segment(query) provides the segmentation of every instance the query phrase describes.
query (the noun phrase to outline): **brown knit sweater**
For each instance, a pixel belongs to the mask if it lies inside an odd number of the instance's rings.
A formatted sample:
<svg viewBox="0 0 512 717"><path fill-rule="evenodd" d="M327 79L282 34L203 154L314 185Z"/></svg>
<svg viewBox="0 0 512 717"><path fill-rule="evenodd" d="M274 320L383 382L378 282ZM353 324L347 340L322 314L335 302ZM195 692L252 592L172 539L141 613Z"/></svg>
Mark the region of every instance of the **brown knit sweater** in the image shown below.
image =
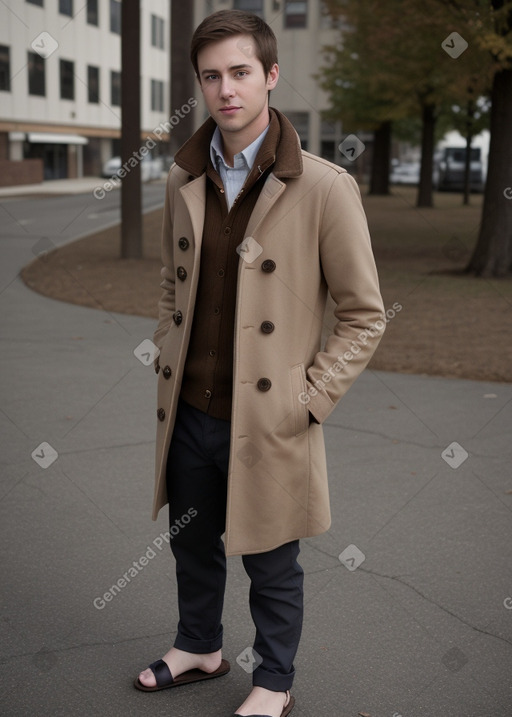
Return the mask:
<svg viewBox="0 0 512 717"><path fill-rule="evenodd" d="M234 327L238 265L242 259L236 249L244 241L246 228L264 182L274 163L280 138L280 124L275 112L271 110L269 129L242 190L228 212L221 178L209 159L207 166L205 221L202 242L199 280L190 341L185 365L181 394L183 400L202 411L214 417L227 420L231 417ZM210 151L203 138L201 150ZM176 154L176 161L180 166L180 153Z"/></svg>

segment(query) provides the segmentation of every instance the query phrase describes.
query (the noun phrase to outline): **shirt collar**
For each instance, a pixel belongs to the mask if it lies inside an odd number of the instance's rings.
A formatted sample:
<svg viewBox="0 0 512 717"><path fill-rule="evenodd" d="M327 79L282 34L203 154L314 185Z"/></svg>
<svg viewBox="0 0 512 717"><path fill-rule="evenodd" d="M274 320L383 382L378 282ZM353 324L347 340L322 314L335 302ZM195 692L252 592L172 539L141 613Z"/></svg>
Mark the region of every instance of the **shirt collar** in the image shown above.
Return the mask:
<svg viewBox="0 0 512 717"><path fill-rule="evenodd" d="M234 156L233 168L226 164L223 153L223 149L221 133L217 125L212 137L210 147L210 155L213 166L218 168L218 161L222 162L228 169L238 169L246 166L249 171L252 169L255 159L269 129L270 123L257 138L250 145Z"/></svg>

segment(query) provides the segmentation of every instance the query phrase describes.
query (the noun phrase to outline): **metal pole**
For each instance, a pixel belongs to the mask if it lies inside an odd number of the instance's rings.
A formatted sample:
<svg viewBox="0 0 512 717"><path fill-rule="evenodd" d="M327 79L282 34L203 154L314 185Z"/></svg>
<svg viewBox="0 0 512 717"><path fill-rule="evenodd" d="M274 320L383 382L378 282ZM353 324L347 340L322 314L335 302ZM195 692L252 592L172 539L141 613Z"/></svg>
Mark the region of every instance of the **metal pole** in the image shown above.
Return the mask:
<svg viewBox="0 0 512 717"><path fill-rule="evenodd" d="M121 163L126 172L122 178L121 201L121 258L142 258L142 218L141 173L140 161L133 162L134 154L138 153L141 147L140 92L140 0L122 0L121 52L121 105L122 117L121 140ZM129 164L130 158L135 166Z"/></svg>

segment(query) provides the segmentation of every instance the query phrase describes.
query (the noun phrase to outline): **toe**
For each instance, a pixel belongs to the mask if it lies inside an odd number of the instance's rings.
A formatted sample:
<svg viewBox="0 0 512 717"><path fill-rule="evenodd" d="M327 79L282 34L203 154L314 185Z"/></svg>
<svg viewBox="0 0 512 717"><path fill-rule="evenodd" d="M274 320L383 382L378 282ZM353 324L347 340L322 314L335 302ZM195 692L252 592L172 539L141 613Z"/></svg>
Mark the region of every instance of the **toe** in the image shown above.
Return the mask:
<svg viewBox="0 0 512 717"><path fill-rule="evenodd" d="M156 686L156 679L152 671L148 668L139 674L139 680L143 685L147 687L151 687Z"/></svg>

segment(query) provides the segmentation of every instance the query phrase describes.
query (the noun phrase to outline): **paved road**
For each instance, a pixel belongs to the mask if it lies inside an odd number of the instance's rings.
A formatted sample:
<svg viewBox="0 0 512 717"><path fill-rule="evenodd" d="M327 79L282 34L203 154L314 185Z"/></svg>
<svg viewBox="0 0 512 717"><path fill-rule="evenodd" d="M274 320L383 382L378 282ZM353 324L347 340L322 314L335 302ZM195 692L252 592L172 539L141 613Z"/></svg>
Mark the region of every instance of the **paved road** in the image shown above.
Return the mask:
<svg viewBox="0 0 512 717"><path fill-rule="evenodd" d="M94 187L102 185L103 179L89 181L90 186L86 193L55 196L48 196L54 183L45 182L37 193L30 196L12 197L0 194L0 242L2 257L0 272L0 292L15 278L20 269L43 249L47 250L120 222L120 206L121 192L116 190L106 194L102 200L97 200L93 194ZM164 180L143 185L143 211L149 211L163 205L165 186Z"/></svg>
<svg viewBox="0 0 512 717"><path fill-rule="evenodd" d="M235 660L252 641L253 631L246 603L248 584L239 559L230 559L225 618L225 656L233 663L230 675L217 681L155 694L137 693L130 684L134 675L166 650L176 628L174 568L164 539L166 516L150 522L155 419L155 374L132 353L154 329L154 321L72 306L31 293L15 275L0 292L1 339L0 368L2 378L0 421L2 436L0 506L2 567L1 674L0 713L4 715L140 715L229 717L242 699L251 679ZM512 491L510 438L512 386L366 371L327 421L325 428L334 523L328 534L303 542L301 560L306 572L306 619L297 670L295 717L357 717L359 711L375 717L509 717L512 713ZM71 228L55 231L71 219L62 201L60 223L49 223L55 205L39 199L32 219L40 208L41 223L18 228L2 239L2 260L7 256L12 270L31 258L31 245L45 235L71 237ZM131 568L131 579L121 588L112 586Z"/></svg>

